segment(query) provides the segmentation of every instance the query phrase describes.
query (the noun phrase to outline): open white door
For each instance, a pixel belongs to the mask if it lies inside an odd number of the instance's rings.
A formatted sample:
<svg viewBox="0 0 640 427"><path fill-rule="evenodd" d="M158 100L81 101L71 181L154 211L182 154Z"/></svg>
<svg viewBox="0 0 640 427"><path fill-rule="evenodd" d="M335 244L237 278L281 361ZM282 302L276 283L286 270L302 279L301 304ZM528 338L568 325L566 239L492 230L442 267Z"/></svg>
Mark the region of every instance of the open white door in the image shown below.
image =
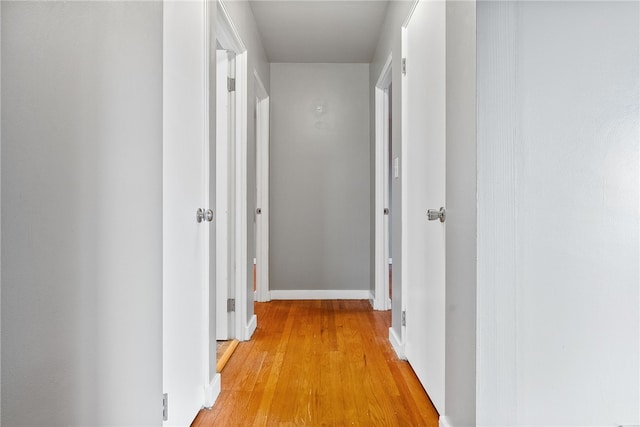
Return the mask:
<svg viewBox="0 0 640 427"><path fill-rule="evenodd" d="M167 397L165 426L188 426L202 407L213 403L211 382L215 377L215 371L211 372L211 358L215 358L215 345L210 338L209 239L213 213L209 208L209 118L208 25L208 2L168 2L164 3L164 74L163 200L163 390ZM198 78L193 78L195 70L201 70Z"/></svg>
<svg viewBox="0 0 640 427"><path fill-rule="evenodd" d="M390 54L383 68L375 88L375 200L375 294L373 298L373 307L377 310L386 310L391 308L389 296L389 249L390 235L389 231L390 199L389 163L390 151L391 98L390 91L392 80L392 57Z"/></svg>
<svg viewBox="0 0 640 427"><path fill-rule="evenodd" d="M405 291L402 296L406 304L405 355L440 414L444 414L445 380L445 223L427 218L427 210L432 209L437 212L445 204L445 138L446 134L445 93L445 2L438 0L420 0L403 29L403 61L406 57L403 73L402 97L403 101L403 198L403 255Z"/></svg>
<svg viewBox="0 0 640 427"><path fill-rule="evenodd" d="M254 71L256 94L256 177L257 181L256 214L256 300L261 302L270 301L269 286L269 171L269 96L258 74Z"/></svg>

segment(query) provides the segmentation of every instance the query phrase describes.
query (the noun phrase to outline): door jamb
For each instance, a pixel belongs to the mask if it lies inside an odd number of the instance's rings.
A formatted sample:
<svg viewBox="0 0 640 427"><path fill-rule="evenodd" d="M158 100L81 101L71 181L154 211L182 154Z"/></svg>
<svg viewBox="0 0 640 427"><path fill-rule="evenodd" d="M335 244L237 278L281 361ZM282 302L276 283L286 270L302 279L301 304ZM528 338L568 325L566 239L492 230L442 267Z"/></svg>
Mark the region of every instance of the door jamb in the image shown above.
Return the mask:
<svg viewBox="0 0 640 427"><path fill-rule="evenodd" d="M401 189L401 228L400 232L401 246L401 258L400 267L402 280L401 285L401 300L400 305L402 313L406 313L407 289L408 288L406 279L407 265L405 253L407 255L407 231L405 225L408 221L407 196L405 168L401 164L399 173L402 184ZM406 73L401 72L401 139L400 158L402 162L407 151L407 100L408 90L406 80ZM401 29L401 59L405 61L408 55L407 48L407 28L412 15L417 5L419 0L415 0L409 13ZM402 325L400 337L397 336L391 327L389 332L394 334L396 339L396 344L394 348L399 358L406 359L405 351L406 337L406 325Z"/></svg>
<svg viewBox="0 0 640 427"><path fill-rule="evenodd" d="M254 69L254 76L256 84L256 157L257 201L257 207L261 210L261 214L256 214L256 255L257 259L256 268L256 300L260 302L270 301L269 282L269 145L270 141L269 134L269 121L270 117L269 104L269 95L258 73Z"/></svg>
<svg viewBox="0 0 640 427"><path fill-rule="evenodd" d="M216 265L216 280L215 284L216 292L216 338L220 340L229 338L229 321L226 306L230 276L229 267L229 241L230 221L229 214L232 212L229 205L230 172L229 167L229 153L231 146L228 126L229 120L229 94L225 87L222 91L216 91L216 142L215 146L216 182L215 207L216 249L215 253ZM219 54L216 50L216 89L220 89L223 78L225 84L229 74L229 65L226 61L222 67L218 60ZM226 111L221 111L220 100L226 98Z"/></svg>
<svg viewBox="0 0 640 427"><path fill-rule="evenodd" d="M389 278L388 247L389 235L388 220L389 216L384 214L384 210L389 208L388 203L388 187L389 178L388 174L389 144L389 124L390 114L388 106L389 101L388 90L392 82L392 54L389 55L383 67L375 87L375 211L374 215L375 227L375 247L374 251L375 257L375 293L372 306L376 310L387 310L391 308L389 304Z"/></svg>

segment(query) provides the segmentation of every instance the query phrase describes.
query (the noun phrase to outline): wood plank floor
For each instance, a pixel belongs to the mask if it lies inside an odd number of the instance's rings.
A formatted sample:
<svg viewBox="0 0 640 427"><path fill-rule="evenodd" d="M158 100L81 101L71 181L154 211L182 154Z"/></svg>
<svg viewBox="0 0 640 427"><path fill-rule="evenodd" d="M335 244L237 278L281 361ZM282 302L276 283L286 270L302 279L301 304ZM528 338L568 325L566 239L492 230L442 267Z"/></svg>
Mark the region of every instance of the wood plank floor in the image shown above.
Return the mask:
<svg viewBox="0 0 640 427"><path fill-rule="evenodd" d="M367 301L274 301L267 303L255 303L255 310L258 317L258 329L250 342L241 342L222 373L222 391L212 410L201 410L193 423L194 427L217 426L438 426L438 415L407 362L398 360L388 341L388 329L390 325L390 312L374 312Z"/></svg>

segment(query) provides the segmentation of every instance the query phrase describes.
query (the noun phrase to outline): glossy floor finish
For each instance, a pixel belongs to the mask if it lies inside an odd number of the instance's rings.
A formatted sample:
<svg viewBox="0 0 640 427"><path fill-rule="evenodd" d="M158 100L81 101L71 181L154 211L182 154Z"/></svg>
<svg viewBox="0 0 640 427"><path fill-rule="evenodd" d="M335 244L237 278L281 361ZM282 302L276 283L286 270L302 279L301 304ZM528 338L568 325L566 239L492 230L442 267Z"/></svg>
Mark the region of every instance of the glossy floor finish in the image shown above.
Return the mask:
<svg viewBox="0 0 640 427"><path fill-rule="evenodd" d="M222 392L213 408L199 413L191 426L322 426L326 425L373 426L438 426L438 415L407 362L398 360L388 341L390 312L374 312L367 301L273 301L268 303L256 303L255 311L258 316L258 327L251 341L241 343L222 373Z"/></svg>

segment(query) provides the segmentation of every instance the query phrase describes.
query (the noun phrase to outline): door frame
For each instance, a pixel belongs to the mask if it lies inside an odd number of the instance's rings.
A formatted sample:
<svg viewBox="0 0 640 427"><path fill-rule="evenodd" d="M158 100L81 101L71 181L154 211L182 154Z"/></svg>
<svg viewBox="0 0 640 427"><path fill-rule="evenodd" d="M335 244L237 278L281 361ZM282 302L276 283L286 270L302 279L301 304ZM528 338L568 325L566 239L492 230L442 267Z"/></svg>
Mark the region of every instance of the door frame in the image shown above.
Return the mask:
<svg viewBox="0 0 640 427"><path fill-rule="evenodd" d="M229 191L231 182L229 164L230 159L229 155L233 145L231 141L229 125L231 109L230 97L227 87L227 79L229 75L229 66L228 54L226 50L216 50L215 54L216 60L216 114L215 118L216 126L216 142L215 146L216 182L215 206L216 212L215 224L216 232L216 249L215 253L216 271L216 340L225 340L233 337L229 327L234 323L228 314L226 301L229 294L230 273L229 262L230 219L229 215L233 212L230 205L230 196ZM220 64L220 58L224 54L224 62ZM225 104L225 109L223 113L221 104ZM219 90L222 86L224 90Z"/></svg>
<svg viewBox="0 0 640 427"><path fill-rule="evenodd" d="M374 255L375 259L375 279L373 306L374 310L387 310L391 308L389 296L389 252L388 248L389 236L389 215L384 213L384 209L389 209L389 172L388 168L389 160L389 127L390 113L389 105L392 101L389 97L389 88L392 82L392 54L389 55L382 69L375 87L375 209L374 213L375 229Z"/></svg>
<svg viewBox="0 0 640 427"><path fill-rule="evenodd" d="M235 306L235 338L242 341L248 340L251 336L254 322L247 321L248 291L247 293L248 276L247 213L247 79L247 50L237 30L223 1L217 0L216 35L221 42L236 54L235 59L235 101L234 106L235 120L233 128L234 134L234 142L233 147L234 153L233 172L229 177L229 189L233 189L230 203L233 224L230 236L233 250L228 255L231 266L235 266L230 274L231 284L234 290Z"/></svg>
<svg viewBox="0 0 640 427"><path fill-rule="evenodd" d="M269 95L258 73L254 70L256 97L256 164L257 198L256 208L261 210L260 214L256 213L256 301L266 302L271 300L269 288L269 161L270 141L269 126L270 118Z"/></svg>

